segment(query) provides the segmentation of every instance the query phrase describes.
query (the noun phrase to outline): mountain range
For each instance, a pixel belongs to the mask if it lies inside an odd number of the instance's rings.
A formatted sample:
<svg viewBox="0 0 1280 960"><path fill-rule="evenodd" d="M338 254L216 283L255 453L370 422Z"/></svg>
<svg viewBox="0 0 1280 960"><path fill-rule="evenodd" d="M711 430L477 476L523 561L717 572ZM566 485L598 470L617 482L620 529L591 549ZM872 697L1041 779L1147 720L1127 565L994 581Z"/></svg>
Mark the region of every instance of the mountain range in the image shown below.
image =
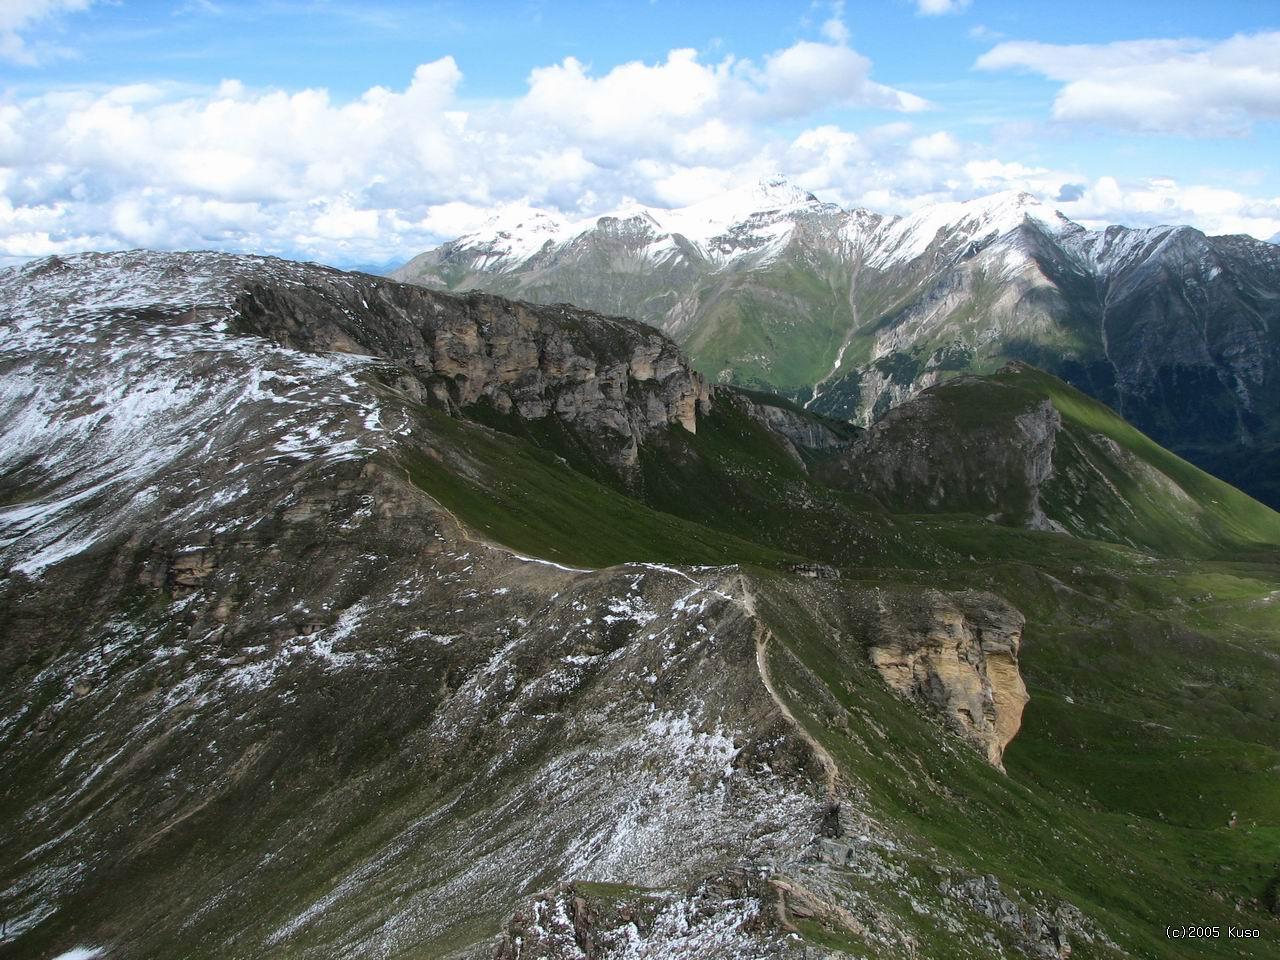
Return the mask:
<svg viewBox="0 0 1280 960"><path fill-rule="evenodd" d="M671 210L633 206L608 216L579 221L527 207L505 208L482 229L416 257L391 276L448 290L480 289L545 303L565 302L646 321L672 336L711 379L786 395L809 409L863 425L922 389L963 372L991 373L1013 359L1035 364L1104 402L1163 445L1274 506L1280 501L1280 251L1274 244L1241 236L1210 237L1188 226L1087 230L1027 193L1004 193L965 202L930 205L904 218L839 208L778 178L694 206Z"/></svg>
<svg viewBox="0 0 1280 960"><path fill-rule="evenodd" d="M448 292L271 258L138 251L48 258L0 272L0 816L0 956L628 960L883 958L1270 958L1280 931L1280 665L1280 515L1162 447L1105 404L1023 361L940 380L859 425L786 398L704 377L670 338L644 323L575 307ZM1170 939L1167 926L1183 920L1258 933L1242 939Z"/></svg>

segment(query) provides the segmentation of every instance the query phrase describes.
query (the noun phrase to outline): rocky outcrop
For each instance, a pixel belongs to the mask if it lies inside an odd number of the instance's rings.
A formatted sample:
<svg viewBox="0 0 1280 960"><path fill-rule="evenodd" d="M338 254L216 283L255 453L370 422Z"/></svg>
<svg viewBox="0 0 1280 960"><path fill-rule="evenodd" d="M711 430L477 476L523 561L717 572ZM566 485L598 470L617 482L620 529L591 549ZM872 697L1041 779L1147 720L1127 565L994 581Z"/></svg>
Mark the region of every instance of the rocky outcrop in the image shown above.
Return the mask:
<svg viewBox="0 0 1280 960"><path fill-rule="evenodd" d="M976 592L946 594L930 590L918 603L882 604L867 655L888 684L902 694L923 703L943 717L950 726L976 745L993 765L1003 770L1002 759L1005 748L1018 732L1028 696L1018 665L1024 616L996 595Z"/></svg>
<svg viewBox="0 0 1280 960"><path fill-rule="evenodd" d="M719 387L717 393L727 391L741 402L747 415L767 429L782 441L791 456L800 463L804 462L802 451L812 453L827 453L850 446L854 428L850 427L845 431L838 431L834 425L814 415L772 402L765 402L761 396Z"/></svg>
<svg viewBox="0 0 1280 960"><path fill-rule="evenodd" d="M1038 907L1019 903L1006 894L996 876L986 875L963 878L946 878L940 882L938 888L941 893L962 903L1001 925L1027 955L1044 960L1066 960L1072 956L1071 937L1092 947L1117 949L1115 943L1075 906L1066 902Z"/></svg>
<svg viewBox="0 0 1280 960"><path fill-rule="evenodd" d="M739 868L683 891L671 892L586 883L561 885L532 898L512 914L494 955L494 960L620 960L628 956L750 958L769 960L817 960L818 952L784 935L792 929L786 922L785 891L763 871Z"/></svg>
<svg viewBox="0 0 1280 960"><path fill-rule="evenodd" d="M603 459L624 470L637 464L639 445L649 436L674 425L696 433L698 414L710 412L712 395L703 377L691 369L676 345L653 329L631 320L607 317L567 305L541 306L477 293L459 297L360 275L317 270L306 285L250 283L238 300L238 327L294 348L363 354L389 361L384 377L416 398L453 410L486 407L499 416L538 422L552 417L585 440Z"/></svg>
<svg viewBox="0 0 1280 960"><path fill-rule="evenodd" d="M1045 530L1058 528L1045 514L1040 501L1041 489L1053 474L1055 445L1062 417L1048 398L1031 399L995 382L964 379L940 386L892 409L824 470L829 480L869 494L885 504L912 510L972 513L997 521ZM956 391L966 385L983 395L974 398Z"/></svg>

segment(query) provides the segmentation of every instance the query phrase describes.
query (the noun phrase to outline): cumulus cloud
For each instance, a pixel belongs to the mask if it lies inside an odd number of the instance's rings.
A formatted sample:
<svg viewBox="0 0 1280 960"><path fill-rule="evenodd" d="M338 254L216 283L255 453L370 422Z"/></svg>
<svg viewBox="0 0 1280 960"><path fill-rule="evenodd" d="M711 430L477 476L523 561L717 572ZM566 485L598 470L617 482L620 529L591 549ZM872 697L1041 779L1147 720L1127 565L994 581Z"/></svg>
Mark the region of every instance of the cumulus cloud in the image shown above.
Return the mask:
<svg viewBox="0 0 1280 960"><path fill-rule="evenodd" d="M1149 226L1190 223L1211 234L1248 234L1259 238L1267 236L1280 227L1280 198L1262 199L1247 196L1237 191L1214 186L1181 184L1171 178L1154 178L1125 183L1113 177L1104 176L1084 185L1075 200L1058 204L1067 215L1089 226L1120 222L1135 226Z"/></svg>
<svg viewBox="0 0 1280 960"><path fill-rule="evenodd" d="M969 5L970 0L915 0L918 13L924 16L938 16L958 12Z"/></svg>
<svg viewBox="0 0 1280 960"><path fill-rule="evenodd" d="M95 0L5 0L0 5L0 59L27 66L33 66L48 57L65 53L63 49L44 45L32 45L22 35L32 28L60 15L87 9Z"/></svg>
<svg viewBox="0 0 1280 960"><path fill-rule="evenodd" d="M870 62L842 41L802 41L757 61L729 57L707 63L693 50L674 50L660 63L627 63L599 73L575 58L531 71L522 97L470 107L457 97L462 71L449 56L419 67L403 90L376 87L345 103L321 89L252 91L233 80L198 96L187 88L151 83L0 99L0 250L8 259L88 246L229 246L348 262L402 255L437 241L470 210L518 200L577 213L601 211L632 197L651 203L683 203L702 198L764 168L785 147L772 132L775 124L799 122L816 111L852 106L910 113L928 106L923 99L872 81ZM855 148L834 138L827 163L843 163ZM816 133L800 151L815 149Z"/></svg>
<svg viewBox="0 0 1280 960"><path fill-rule="evenodd" d="M977 60L976 67L987 70L1024 69L1063 84L1053 103L1053 116L1058 120L1091 123L1128 130L1203 136L1242 135L1255 121L1280 118L1280 32L1239 35L1219 42L1193 39L1136 40L1101 44L1064 45L1018 41L1002 42Z"/></svg>
<svg viewBox="0 0 1280 960"><path fill-rule="evenodd" d="M728 57L709 63L692 50L675 50L656 63L630 63L599 71L573 58L531 71L521 97L472 105L459 97L463 71L449 56L419 67L401 89L375 87L341 102L322 90L252 90L233 80L199 94L166 83L0 97L0 261L76 250L133 247L234 249L349 263L377 263L406 258L441 241L479 228L497 206L542 207L580 218L609 212L633 201L659 206L687 205L777 171L832 202L902 214L929 200L963 199L1003 189L1024 189L1061 202L1068 215L1088 220L1189 221L1210 230L1243 230L1267 237L1280 228L1275 204L1205 187L1089 180L1078 172L1023 165L937 127L917 128L919 97L873 82L869 62L832 31L831 42L802 41L755 62ZM882 108L898 118L854 132L823 114L845 105Z"/></svg>
<svg viewBox="0 0 1280 960"><path fill-rule="evenodd" d="M958 155L960 151L960 146L952 135L944 130L929 135L916 138L911 141L909 145L910 154L914 157L924 160L944 160L952 158Z"/></svg>
<svg viewBox="0 0 1280 960"><path fill-rule="evenodd" d="M528 93L518 105L519 114L589 141L620 144L676 136L715 122L749 122L800 116L828 106L867 106L909 112L923 110L929 105L920 97L871 81L869 60L843 43L800 42L766 57L762 64L728 58L716 64L703 64L696 50L682 49L670 52L665 62L649 65L638 61L621 65L596 78L584 63L572 57L552 66L536 69L530 75Z"/></svg>

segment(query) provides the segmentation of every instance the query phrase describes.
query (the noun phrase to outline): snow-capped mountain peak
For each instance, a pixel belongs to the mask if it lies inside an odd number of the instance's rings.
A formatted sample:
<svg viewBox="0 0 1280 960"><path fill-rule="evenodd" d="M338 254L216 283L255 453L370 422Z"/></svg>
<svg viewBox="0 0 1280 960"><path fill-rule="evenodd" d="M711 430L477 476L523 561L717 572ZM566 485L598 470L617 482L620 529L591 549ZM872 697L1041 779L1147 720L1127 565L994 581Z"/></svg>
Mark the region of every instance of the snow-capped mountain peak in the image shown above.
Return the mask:
<svg viewBox="0 0 1280 960"><path fill-rule="evenodd" d="M818 198L812 193L793 184L784 177L776 176L762 179L750 188L750 195L757 201L759 209L778 208L819 203Z"/></svg>
<svg viewBox="0 0 1280 960"><path fill-rule="evenodd" d="M526 261L545 247L548 242L556 243L563 242L571 232L569 222L560 215L524 204L511 204L498 209L479 230L462 236L453 242L455 247L475 250L481 255L477 267L481 269L507 270L513 268Z"/></svg>
<svg viewBox="0 0 1280 960"><path fill-rule="evenodd" d="M814 195L791 184L783 178L770 178L685 207L650 212L669 234L681 236L698 247L712 261L730 260L764 246L775 248L789 236L797 218L832 206L821 203Z"/></svg>
<svg viewBox="0 0 1280 960"><path fill-rule="evenodd" d="M481 229L458 238L441 251L466 253L468 271L502 274L518 271L534 257L572 248L603 230L618 237L619 224L635 254L654 263L685 255L691 246L713 267L726 267L747 258L753 263L770 263L787 247L797 223L808 218L832 216L841 218L840 235L847 249L858 249L868 264L882 267L910 261L924 254L940 236L956 250L973 243L984 244L1029 222L1054 235L1072 234L1083 229L1030 192L1008 191L964 201L931 203L903 217L888 217L866 210L845 211L780 176L772 176L685 206L663 208L632 202L601 216L575 219L521 202L499 208ZM411 264L396 275L413 280L417 266Z"/></svg>
<svg viewBox="0 0 1280 960"><path fill-rule="evenodd" d="M889 224L881 236L871 262L881 265L909 261L924 254L942 232L950 242L964 244L989 240L1014 230L1029 220L1056 235L1083 229L1033 194L1020 191L1005 191L971 200L931 203Z"/></svg>
<svg viewBox="0 0 1280 960"><path fill-rule="evenodd" d="M660 208L632 202L603 215L575 220L519 202L501 207L479 230L457 238L450 247L475 254L472 270L503 273L515 270L548 247L570 244L582 236L613 222L634 223L649 235L648 256L660 257L677 250L676 235L697 247L708 260L723 262L751 252L763 257L785 242L796 217L826 210L839 210L777 175L682 207Z"/></svg>

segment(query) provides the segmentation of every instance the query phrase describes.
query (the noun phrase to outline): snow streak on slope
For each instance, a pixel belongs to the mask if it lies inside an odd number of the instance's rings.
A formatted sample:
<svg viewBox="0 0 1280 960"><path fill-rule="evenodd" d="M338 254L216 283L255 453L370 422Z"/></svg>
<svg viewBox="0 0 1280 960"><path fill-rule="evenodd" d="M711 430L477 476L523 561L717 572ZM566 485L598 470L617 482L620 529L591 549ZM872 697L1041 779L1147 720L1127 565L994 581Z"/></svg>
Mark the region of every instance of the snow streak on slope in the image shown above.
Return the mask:
<svg viewBox="0 0 1280 960"><path fill-rule="evenodd" d="M0 505L0 567L30 575L126 529L143 514L163 516L173 503L189 515L225 506L248 491L238 480L251 463L268 463L286 471L315 460L363 459L385 442L375 398L357 376L370 360L347 355L314 356L226 332L226 321L244 280L251 276L298 283L309 268L284 262L216 255L126 253L43 260L0 275L0 475L6 477Z"/></svg>
<svg viewBox="0 0 1280 960"><path fill-rule="evenodd" d="M796 218L805 214L837 208L820 202L812 195L780 179L763 181L751 188L732 191L695 205L671 210L649 212L669 233L681 235L696 245L712 260L729 260L764 245L779 249L794 229ZM748 234L746 242L735 234Z"/></svg>
<svg viewBox="0 0 1280 960"><path fill-rule="evenodd" d="M528 261L548 244L561 243L586 227L586 224L574 224L560 216L522 204L512 204L502 208L490 218L479 231L461 236L454 242L457 247L475 250L479 255L475 265L476 269L501 272L512 269Z"/></svg>

